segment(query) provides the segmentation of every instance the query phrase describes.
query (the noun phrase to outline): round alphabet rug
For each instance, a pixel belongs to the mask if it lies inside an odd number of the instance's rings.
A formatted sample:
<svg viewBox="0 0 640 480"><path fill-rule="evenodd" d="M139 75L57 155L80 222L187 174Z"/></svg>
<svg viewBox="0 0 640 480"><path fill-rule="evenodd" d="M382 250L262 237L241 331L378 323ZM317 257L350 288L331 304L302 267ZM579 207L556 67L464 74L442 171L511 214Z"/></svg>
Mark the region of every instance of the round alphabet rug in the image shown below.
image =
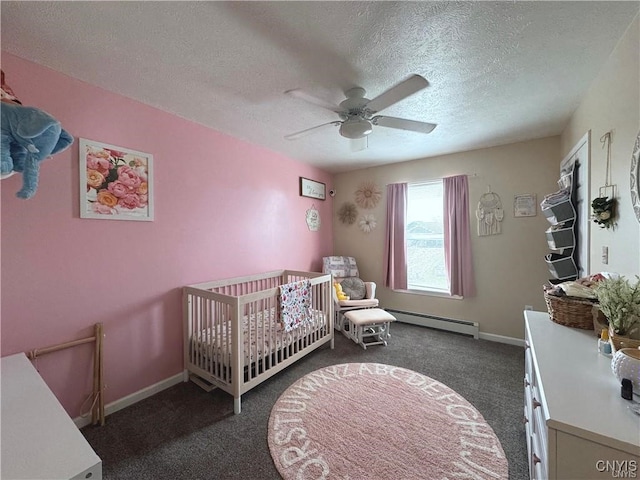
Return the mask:
<svg viewBox="0 0 640 480"><path fill-rule="evenodd" d="M422 374L403 368L373 363L348 363L326 367L307 374L289 387L275 403L269 419L268 444L275 465L284 480L337 479L454 479L458 478L481 479L508 479L508 463L498 438L479 412L466 400L449 387Z"/></svg>

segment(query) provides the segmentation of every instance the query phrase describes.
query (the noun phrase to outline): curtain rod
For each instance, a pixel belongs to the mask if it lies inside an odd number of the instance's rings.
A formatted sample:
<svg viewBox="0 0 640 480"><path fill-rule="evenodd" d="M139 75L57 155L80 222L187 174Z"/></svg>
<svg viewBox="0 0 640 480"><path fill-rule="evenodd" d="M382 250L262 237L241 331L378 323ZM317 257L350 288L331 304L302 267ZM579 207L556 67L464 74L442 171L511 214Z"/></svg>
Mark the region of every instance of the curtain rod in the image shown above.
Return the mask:
<svg viewBox="0 0 640 480"><path fill-rule="evenodd" d="M397 183L409 183L416 184L425 183L437 180L440 180L446 177L438 177L434 178L421 180L416 180L400 182L394 182L387 184L385 184L385 186ZM468 173L470 174L465 174L447 175L447 177L462 175L464 175L468 177L469 178L478 178L481 176L477 173Z"/></svg>

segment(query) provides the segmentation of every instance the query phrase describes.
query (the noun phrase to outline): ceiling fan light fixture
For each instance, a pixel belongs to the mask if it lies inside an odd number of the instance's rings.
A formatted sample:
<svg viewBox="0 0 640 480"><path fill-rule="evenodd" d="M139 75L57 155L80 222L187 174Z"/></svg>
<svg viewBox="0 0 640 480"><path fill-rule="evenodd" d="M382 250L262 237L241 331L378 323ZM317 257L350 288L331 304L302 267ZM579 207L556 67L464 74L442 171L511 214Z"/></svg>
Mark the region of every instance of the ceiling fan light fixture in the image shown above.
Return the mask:
<svg viewBox="0 0 640 480"><path fill-rule="evenodd" d="M372 132L373 127L372 123L368 120L361 118L357 118L355 119L350 119L343 122L340 127L339 132L341 136L351 139L355 139L362 138L366 136Z"/></svg>

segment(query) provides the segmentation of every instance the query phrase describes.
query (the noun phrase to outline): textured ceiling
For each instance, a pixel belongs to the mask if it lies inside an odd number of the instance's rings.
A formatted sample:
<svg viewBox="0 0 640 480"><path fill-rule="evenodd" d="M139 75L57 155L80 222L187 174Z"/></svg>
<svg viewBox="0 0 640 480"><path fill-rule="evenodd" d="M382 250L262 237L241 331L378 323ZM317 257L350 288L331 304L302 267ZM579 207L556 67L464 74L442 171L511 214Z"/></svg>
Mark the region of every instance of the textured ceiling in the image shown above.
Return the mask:
<svg viewBox="0 0 640 480"><path fill-rule="evenodd" d="M638 10L639 2L240 2L1 2L2 50L288 156L333 172L414 159L559 134ZM338 119L336 114L282 93L297 88L336 104L344 99L344 90L357 85L366 89L368 99L376 96L414 72L428 78L430 87L381 112L388 115L439 124L430 135L377 127L368 138L368 149L355 153L333 126L290 142L284 135Z"/></svg>

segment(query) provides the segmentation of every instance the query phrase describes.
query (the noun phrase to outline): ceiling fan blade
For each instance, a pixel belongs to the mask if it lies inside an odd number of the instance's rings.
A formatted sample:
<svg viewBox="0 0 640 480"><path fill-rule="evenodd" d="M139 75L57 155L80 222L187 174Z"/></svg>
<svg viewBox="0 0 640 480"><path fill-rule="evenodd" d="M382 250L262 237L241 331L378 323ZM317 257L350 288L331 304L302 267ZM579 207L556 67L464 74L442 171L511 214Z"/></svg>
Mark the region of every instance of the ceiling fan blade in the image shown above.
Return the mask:
<svg viewBox="0 0 640 480"><path fill-rule="evenodd" d="M337 126L341 124L341 121L333 121L323 124L319 125L291 134L284 136L285 139L290 140L294 140L312 133L316 130L322 128L326 126L331 125Z"/></svg>
<svg viewBox="0 0 640 480"><path fill-rule="evenodd" d="M312 104L316 105L334 112L339 113L344 110L340 107L322 99L316 97L299 89L292 89L294 90L289 90L283 93L291 96L305 101Z"/></svg>
<svg viewBox="0 0 640 480"><path fill-rule="evenodd" d="M429 85L428 81L420 75L414 74L399 83L368 102L364 107L372 113L376 113L400 101L425 88Z"/></svg>
<svg viewBox="0 0 640 480"><path fill-rule="evenodd" d="M366 136L356 139L350 139L350 148L351 152L355 153L358 152L365 150L368 148L368 136Z"/></svg>
<svg viewBox="0 0 640 480"><path fill-rule="evenodd" d="M376 116L371 119L372 124L385 127L413 131L428 134L438 125L435 124L393 117L383 116Z"/></svg>

